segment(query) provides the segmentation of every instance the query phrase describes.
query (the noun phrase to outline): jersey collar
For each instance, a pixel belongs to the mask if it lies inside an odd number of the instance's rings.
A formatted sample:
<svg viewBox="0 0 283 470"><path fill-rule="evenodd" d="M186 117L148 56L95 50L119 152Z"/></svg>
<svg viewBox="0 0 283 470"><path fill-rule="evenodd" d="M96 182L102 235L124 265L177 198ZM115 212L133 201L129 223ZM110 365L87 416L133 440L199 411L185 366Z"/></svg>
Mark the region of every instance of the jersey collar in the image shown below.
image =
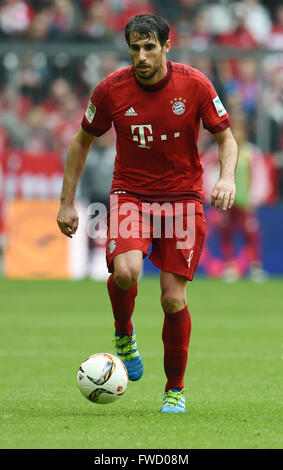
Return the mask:
<svg viewBox="0 0 283 470"><path fill-rule="evenodd" d="M163 79L153 85L145 85L138 81L135 74L134 75L136 81L140 88L141 88L146 91L151 92L159 91L160 90L164 87L166 86L170 79L172 74L172 70L171 63L170 61L167 61L167 73Z"/></svg>

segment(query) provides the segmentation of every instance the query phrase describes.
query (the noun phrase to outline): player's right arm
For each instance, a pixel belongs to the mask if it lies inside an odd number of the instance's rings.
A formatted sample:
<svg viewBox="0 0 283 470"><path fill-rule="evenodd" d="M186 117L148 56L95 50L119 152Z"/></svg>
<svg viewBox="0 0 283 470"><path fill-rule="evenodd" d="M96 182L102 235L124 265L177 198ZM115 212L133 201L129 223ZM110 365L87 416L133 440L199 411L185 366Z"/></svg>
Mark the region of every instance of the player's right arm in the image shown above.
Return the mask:
<svg viewBox="0 0 283 470"><path fill-rule="evenodd" d="M70 238L77 231L79 220L75 205L75 198L78 182L86 162L87 157L91 146L95 138L95 136L87 132L80 127L76 134L74 136L68 150L64 173L60 207L57 217L57 223L62 233Z"/></svg>

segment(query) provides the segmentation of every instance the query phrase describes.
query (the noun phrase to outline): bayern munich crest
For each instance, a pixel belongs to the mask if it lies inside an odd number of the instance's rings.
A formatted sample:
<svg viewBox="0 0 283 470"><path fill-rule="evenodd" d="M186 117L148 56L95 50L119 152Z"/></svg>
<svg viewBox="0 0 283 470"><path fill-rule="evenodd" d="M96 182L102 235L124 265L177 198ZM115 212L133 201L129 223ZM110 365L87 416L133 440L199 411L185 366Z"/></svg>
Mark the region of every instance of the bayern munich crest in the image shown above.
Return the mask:
<svg viewBox="0 0 283 470"><path fill-rule="evenodd" d="M180 98L174 98L174 100L171 100L172 108L173 113L177 115L183 115L186 110L186 104L185 106L186 100L184 99Z"/></svg>
<svg viewBox="0 0 283 470"><path fill-rule="evenodd" d="M116 241L112 239L109 244L109 251L111 255L115 250L116 248Z"/></svg>

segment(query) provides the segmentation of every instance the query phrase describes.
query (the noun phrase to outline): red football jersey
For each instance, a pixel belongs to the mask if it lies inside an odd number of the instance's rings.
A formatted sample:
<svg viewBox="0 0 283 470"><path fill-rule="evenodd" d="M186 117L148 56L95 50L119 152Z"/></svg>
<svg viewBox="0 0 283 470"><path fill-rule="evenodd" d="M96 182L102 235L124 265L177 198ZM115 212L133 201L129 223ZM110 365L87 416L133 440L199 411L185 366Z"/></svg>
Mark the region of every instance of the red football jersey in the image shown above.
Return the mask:
<svg viewBox="0 0 283 470"><path fill-rule="evenodd" d="M196 69L179 63L167 62L167 75L155 85L143 85L136 78L133 66L127 67L108 76L94 89L81 125L85 131L96 136L102 135L114 125L117 136L117 148L111 192L124 191L141 196L146 200L173 201L179 199L195 199L203 202L203 169L198 153L197 142L201 118L204 127L212 133L223 131L231 125L230 117L224 108L213 86L206 76Z"/></svg>

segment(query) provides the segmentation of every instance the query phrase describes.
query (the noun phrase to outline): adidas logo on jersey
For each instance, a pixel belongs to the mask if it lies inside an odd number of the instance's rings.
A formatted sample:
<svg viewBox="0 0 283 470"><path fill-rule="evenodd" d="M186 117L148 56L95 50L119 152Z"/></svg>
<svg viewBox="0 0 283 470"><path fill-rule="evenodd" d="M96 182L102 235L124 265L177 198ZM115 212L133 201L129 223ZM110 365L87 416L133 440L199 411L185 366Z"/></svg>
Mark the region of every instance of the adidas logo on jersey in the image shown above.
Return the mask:
<svg viewBox="0 0 283 470"><path fill-rule="evenodd" d="M137 116L137 114L134 109L135 108L131 107L125 112L125 116Z"/></svg>

